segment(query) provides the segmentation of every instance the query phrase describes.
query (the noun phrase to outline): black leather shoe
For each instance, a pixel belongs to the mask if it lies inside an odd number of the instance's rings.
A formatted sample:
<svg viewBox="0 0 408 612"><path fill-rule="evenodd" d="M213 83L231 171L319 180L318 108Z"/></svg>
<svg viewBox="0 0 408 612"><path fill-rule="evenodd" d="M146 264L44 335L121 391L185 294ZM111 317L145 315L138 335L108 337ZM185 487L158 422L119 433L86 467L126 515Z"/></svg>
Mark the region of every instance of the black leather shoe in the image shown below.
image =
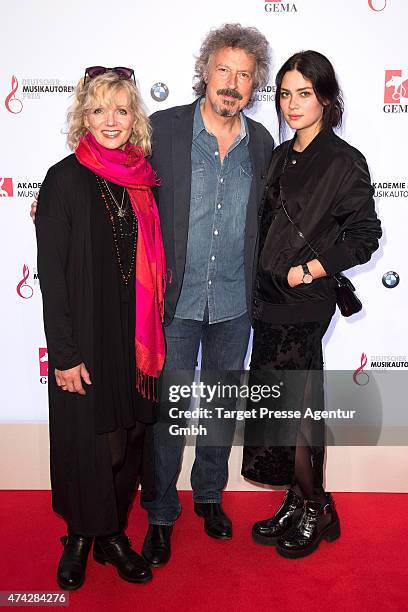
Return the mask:
<svg viewBox="0 0 408 612"><path fill-rule="evenodd" d="M157 568L162 566L169 561L171 554L171 538L172 526L164 525L149 524L148 530L146 534L142 550L143 557L152 567Z"/></svg>
<svg viewBox="0 0 408 612"><path fill-rule="evenodd" d="M113 536L96 537L93 549L93 557L97 562L102 564L109 563L115 566L120 577L129 582L138 583L144 583L152 579L152 573L146 561L131 548L131 543L129 539L123 532Z"/></svg>
<svg viewBox="0 0 408 612"><path fill-rule="evenodd" d="M274 516L268 519L256 522L253 526L252 531L252 536L255 541L260 544L270 546L276 545L278 539L288 532L296 524L301 514L303 506L303 499L296 494L292 489L288 489L282 504L277 511Z"/></svg>
<svg viewBox="0 0 408 612"><path fill-rule="evenodd" d="M339 519L334 502L330 494L326 494L326 504L322 504L314 501L305 501L304 509L295 528L278 540L277 547L277 552L281 555L287 558L298 558L307 556L317 549L322 539L332 542L340 536L340 524Z"/></svg>
<svg viewBox="0 0 408 612"><path fill-rule="evenodd" d="M69 590L74 590L80 588L84 582L85 578L87 560L93 539L92 537L85 537L73 534L59 538L64 547L57 571L57 580L58 584L62 589Z"/></svg>
<svg viewBox="0 0 408 612"><path fill-rule="evenodd" d="M196 503L194 505L195 514L204 518L204 528L206 533L211 537L218 539L226 540L232 538L232 526L231 521L224 512L220 503Z"/></svg>

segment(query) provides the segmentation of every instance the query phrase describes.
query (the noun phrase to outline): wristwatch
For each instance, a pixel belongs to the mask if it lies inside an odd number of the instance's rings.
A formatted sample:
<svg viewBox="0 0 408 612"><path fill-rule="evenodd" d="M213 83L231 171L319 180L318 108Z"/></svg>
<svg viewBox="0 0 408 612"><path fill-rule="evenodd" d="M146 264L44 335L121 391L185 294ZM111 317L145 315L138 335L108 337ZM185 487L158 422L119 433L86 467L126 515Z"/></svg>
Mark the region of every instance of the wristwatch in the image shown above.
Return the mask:
<svg viewBox="0 0 408 612"><path fill-rule="evenodd" d="M308 284L312 283L313 279L313 277L311 273L307 264L306 262L306 264L302 264L303 276L302 281L304 284Z"/></svg>

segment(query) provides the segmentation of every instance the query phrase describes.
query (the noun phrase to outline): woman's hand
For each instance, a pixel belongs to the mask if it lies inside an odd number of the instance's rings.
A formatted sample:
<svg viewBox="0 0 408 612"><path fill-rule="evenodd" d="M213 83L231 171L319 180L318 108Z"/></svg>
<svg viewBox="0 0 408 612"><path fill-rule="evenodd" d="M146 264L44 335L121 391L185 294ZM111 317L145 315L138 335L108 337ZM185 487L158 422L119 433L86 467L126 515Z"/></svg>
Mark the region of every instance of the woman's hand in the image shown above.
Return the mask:
<svg viewBox="0 0 408 612"><path fill-rule="evenodd" d="M34 200L31 205L30 213L33 223L35 223L35 219L37 208L38 203L37 200Z"/></svg>
<svg viewBox="0 0 408 612"><path fill-rule="evenodd" d="M67 370L61 370L55 369L55 376L57 384L62 390L74 393L76 392L82 395L87 395L82 384L82 379L88 385L92 384L87 370L84 363L80 364Z"/></svg>
<svg viewBox="0 0 408 612"><path fill-rule="evenodd" d="M290 268L287 277L287 281L290 287L292 288L303 283L303 278L304 274L303 270L302 265L298 265ZM307 263L309 269L313 279L321 278L327 276L327 274L325 270L317 258L308 262Z"/></svg>
<svg viewBox="0 0 408 612"><path fill-rule="evenodd" d="M292 267L289 270L287 278L288 283L291 288L303 283L303 270L301 265L298 266Z"/></svg>

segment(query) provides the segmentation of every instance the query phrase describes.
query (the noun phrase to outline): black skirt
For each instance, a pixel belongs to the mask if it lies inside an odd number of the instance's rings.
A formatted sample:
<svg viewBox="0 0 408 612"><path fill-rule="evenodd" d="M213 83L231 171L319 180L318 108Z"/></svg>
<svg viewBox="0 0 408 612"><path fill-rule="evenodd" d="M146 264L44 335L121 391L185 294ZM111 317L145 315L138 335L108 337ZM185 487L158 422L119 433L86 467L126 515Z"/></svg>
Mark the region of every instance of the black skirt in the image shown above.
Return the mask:
<svg viewBox="0 0 408 612"><path fill-rule="evenodd" d="M321 486L323 481L324 447L324 421L304 418L306 409L322 410L324 405L322 339L331 321L291 324L272 324L255 319L254 328L253 349L250 369L249 384L252 389L256 389L255 385L265 385L279 389L279 397L258 401L250 401L248 409L253 410L255 417L246 420L242 470L243 476L256 482L274 485L288 485L294 481L295 453L297 443L307 444L311 448L315 486ZM279 418L267 416L260 417L261 406L266 410L281 412ZM291 414L300 413L301 417L291 418Z"/></svg>

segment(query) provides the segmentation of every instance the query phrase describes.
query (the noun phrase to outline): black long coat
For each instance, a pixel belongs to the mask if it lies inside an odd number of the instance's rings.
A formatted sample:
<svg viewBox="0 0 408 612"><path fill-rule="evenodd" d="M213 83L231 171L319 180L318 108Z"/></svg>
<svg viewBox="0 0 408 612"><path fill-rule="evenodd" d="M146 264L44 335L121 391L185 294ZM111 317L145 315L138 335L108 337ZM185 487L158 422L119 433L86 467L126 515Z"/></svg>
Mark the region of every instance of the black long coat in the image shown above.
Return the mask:
<svg viewBox="0 0 408 612"><path fill-rule="evenodd" d="M86 389L86 396L62 391L56 384L53 368L68 369L83 362L91 373L94 365L92 252L91 229L91 173L78 162L74 155L70 155L49 169L40 191L36 222L38 253L38 271L43 300L44 321L49 357L49 411L51 476L53 509L64 517L72 530L87 535L111 533L119 529L110 454L106 436L95 435L93 387Z"/></svg>

